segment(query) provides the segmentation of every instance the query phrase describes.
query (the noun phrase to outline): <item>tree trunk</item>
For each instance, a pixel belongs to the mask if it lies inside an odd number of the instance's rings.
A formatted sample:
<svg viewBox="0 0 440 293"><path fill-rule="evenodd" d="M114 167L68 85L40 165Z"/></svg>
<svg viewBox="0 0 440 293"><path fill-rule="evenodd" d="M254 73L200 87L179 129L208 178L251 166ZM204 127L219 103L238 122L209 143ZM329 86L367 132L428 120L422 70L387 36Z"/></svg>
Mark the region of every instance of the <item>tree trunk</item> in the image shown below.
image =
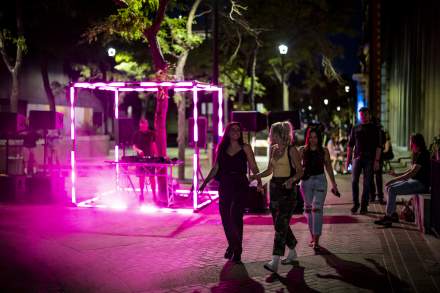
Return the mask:
<svg viewBox="0 0 440 293"><path fill-rule="evenodd" d="M157 77L160 80L167 80L167 72L168 66L164 58L159 44L157 38L157 34L160 28L160 26L164 18L167 4L168 4L169 0L160 0L157 14L151 27L144 31L144 35L148 42L153 62ZM154 127L156 131L156 141L159 156L166 156L167 151L166 130L166 119L168 107L168 88L159 88L156 99L156 108L154 122Z"/></svg>
<svg viewBox="0 0 440 293"><path fill-rule="evenodd" d="M186 98L185 94L181 93L175 93L175 100L177 101L178 111L178 135L177 139L178 145L178 159L184 163L178 166L178 178L181 180L185 179L185 157L186 135ZM176 76L177 80L184 80L184 68L189 52L186 50L179 56L176 68Z"/></svg>
<svg viewBox="0 0 440 293"><path fill-rule="evenodd" d="M10 111L14 113L16 113L18 112L18 108L19 88L19 84L18 73L17 71L13 71L11 72L12 78L12 83L10 101Z"/></svg>
<svg viewBox="0 0 440 293"><path fill-rule="evenodd" d="M257 43L254 49L251 71L251 79L250 96L251 110L256 110L255 97L255 88L256 68L256 64L257 58L258 47Z"/></svg>
<svg viewBox="0 0 440 293"><path fill-rule="evenodd" d="M55 97L51 88L48 73L48 61L46 56L43 56L40 63L40 67L43 83L44 88L49 104L50 111L55 112L56 110L55 101Z"/></svg>

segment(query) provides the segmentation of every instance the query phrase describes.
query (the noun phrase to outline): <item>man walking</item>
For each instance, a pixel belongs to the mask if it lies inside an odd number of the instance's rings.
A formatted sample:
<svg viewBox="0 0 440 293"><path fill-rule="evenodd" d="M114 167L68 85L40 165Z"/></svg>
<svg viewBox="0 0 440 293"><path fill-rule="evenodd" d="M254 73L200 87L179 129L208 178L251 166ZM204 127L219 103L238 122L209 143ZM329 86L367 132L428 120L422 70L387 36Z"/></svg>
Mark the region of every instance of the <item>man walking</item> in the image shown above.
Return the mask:
<svg viewBox="0 0 440 293"><path fill-rule="evenodd" d="M378 170L380 165L381 147L381 138L379 129L375 124L371 123L371 119L369 110L366 106L359 110L361 123L352 128L347 148L347 152L346 169L352 161L353 147L354 149L354 157L352 167L352 184L353 206L351 210L352 213L356 213L361 206L360 214L366 214L368 211L368 207L370 188L372 178L374 171ZM359 204L359 180L361 172L363 173L363 186L361 204Z"/></svg>

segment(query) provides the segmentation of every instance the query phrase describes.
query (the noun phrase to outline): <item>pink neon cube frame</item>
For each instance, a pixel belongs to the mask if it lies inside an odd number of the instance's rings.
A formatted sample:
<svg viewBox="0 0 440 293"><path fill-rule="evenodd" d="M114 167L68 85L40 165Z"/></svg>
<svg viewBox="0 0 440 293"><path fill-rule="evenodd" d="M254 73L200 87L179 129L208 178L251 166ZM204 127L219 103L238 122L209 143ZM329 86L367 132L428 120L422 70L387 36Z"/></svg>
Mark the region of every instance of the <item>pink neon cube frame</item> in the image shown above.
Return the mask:
<svg viewBox="0 0 440 293"><path fill-rule="evenodd" d="M70 84L70 133L72 145L71 152L71 200L73 204L77 204L76 197L76 159L75 155L76 147L75 120L75 102L77 89L96 89L114 92L114 101L115 105L114 112L114 118L119 120L119 112L118 108L119 100L119 92L136 91L157 92L159 87L166 87L173 88L175 92L192 91L194 108L193 110L194 126L193 132L194 142L193 173L193 210L195 211L210 203L211 199L198 205L197 199L198 181L197 175L199 164L198 131L198 97L197 93L200 91L209 91L218 93L218 118L217 133L219 137L223 137L223 95L221 87L195 81L175 81L159 82L151 81L149 82L112 82L108 83L98 82L94 83L84 82L78 82ZM117 145L115 145L115 161L119 162L119 150ZM116 163L116 172L119 173L119 167Z"/></svg>

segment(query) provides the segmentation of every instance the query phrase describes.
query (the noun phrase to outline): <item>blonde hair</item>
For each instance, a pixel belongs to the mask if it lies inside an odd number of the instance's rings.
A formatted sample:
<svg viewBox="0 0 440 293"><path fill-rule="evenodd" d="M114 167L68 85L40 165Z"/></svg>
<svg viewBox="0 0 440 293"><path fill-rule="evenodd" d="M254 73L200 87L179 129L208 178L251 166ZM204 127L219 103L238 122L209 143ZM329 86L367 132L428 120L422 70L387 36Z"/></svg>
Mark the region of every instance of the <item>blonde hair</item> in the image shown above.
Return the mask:
<svg viewBox="0 0 440 293"><path fill-rule="evenodd" d="M285 121L281 122L277 122L271 125L269 136L270 144L272 144L274 136L278 136L284 145L288 145L293 144L293 127L289 121Z"/></svg>

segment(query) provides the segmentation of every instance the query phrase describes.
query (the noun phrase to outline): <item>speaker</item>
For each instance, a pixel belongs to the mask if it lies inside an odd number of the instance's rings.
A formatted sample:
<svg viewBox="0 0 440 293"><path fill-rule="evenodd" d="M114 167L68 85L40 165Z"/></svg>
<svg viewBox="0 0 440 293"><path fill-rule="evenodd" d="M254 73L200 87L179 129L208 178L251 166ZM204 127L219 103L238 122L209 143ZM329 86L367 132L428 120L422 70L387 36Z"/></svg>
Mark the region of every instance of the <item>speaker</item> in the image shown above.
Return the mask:
<svg viewBox="0 0 440 293"><path fill-rule="evenodd" d="M34 110L29 112L29 125L32 130L41 130L58 129L62 129L63 127L63 113L56 112L50 111L36 111Z"/></svg>
<svg viewBox="0 0 440 293"><path fill-rule="evenodd" d="M203 117L198 117L198 147L201 148L206 148L207 146L207 132L208 122L207 118L202 116ZM190 147L194 147L194 118L190 117L188 121L188 144Z"/></svg>
<svg viewBox="0 0 440 293"><path fill-rule="evenodd" d="M135 122L133 118L118 118L120 119L116 119L116 143L119 145L131 145L132 143L133 136L136 129L135 124Z"/></svg>
<svg viewBox="0 0 440 293"><path fill-rule="evenodd" d="M258 132L267 128L267 116L257 111L233 111L231 117L231 121L238 122L240 122L242 130L245 131Z"/></svg>
<svg viewBox="0 0 440 293"><path fill-rule="evenodd" d="M103 123L103 113L101 112L93 112L93 126L97 128L98 128L102 127Z"/></svg>
<svg viewBox="0 0 440 293"><path fill-rule="evenodd" d="M5 112L1 113L0 114L0 134L3 136L8 135L19 132L25 129L26 127L26 120L25 116L17 113Z"/></svg>
<svg viewBox="0 0 440 293"><path fill-rule="evenodd" d="M273 124L277 122L287 121L286 120L290 121L294 129L299 129L301 128L300 121L300 115L299 111L294 110L296 111L285 111L273 112L269 112L268 117L268 125L269 127Z"/></svg>
<svg viewBox="0 0 440 293"><path fill-rule="evenodd" d="M0 202L6 202L15 201L24 195L26 190L26 176L20 176L0 175L0 190L3 190L0 194Z"/></svg>

